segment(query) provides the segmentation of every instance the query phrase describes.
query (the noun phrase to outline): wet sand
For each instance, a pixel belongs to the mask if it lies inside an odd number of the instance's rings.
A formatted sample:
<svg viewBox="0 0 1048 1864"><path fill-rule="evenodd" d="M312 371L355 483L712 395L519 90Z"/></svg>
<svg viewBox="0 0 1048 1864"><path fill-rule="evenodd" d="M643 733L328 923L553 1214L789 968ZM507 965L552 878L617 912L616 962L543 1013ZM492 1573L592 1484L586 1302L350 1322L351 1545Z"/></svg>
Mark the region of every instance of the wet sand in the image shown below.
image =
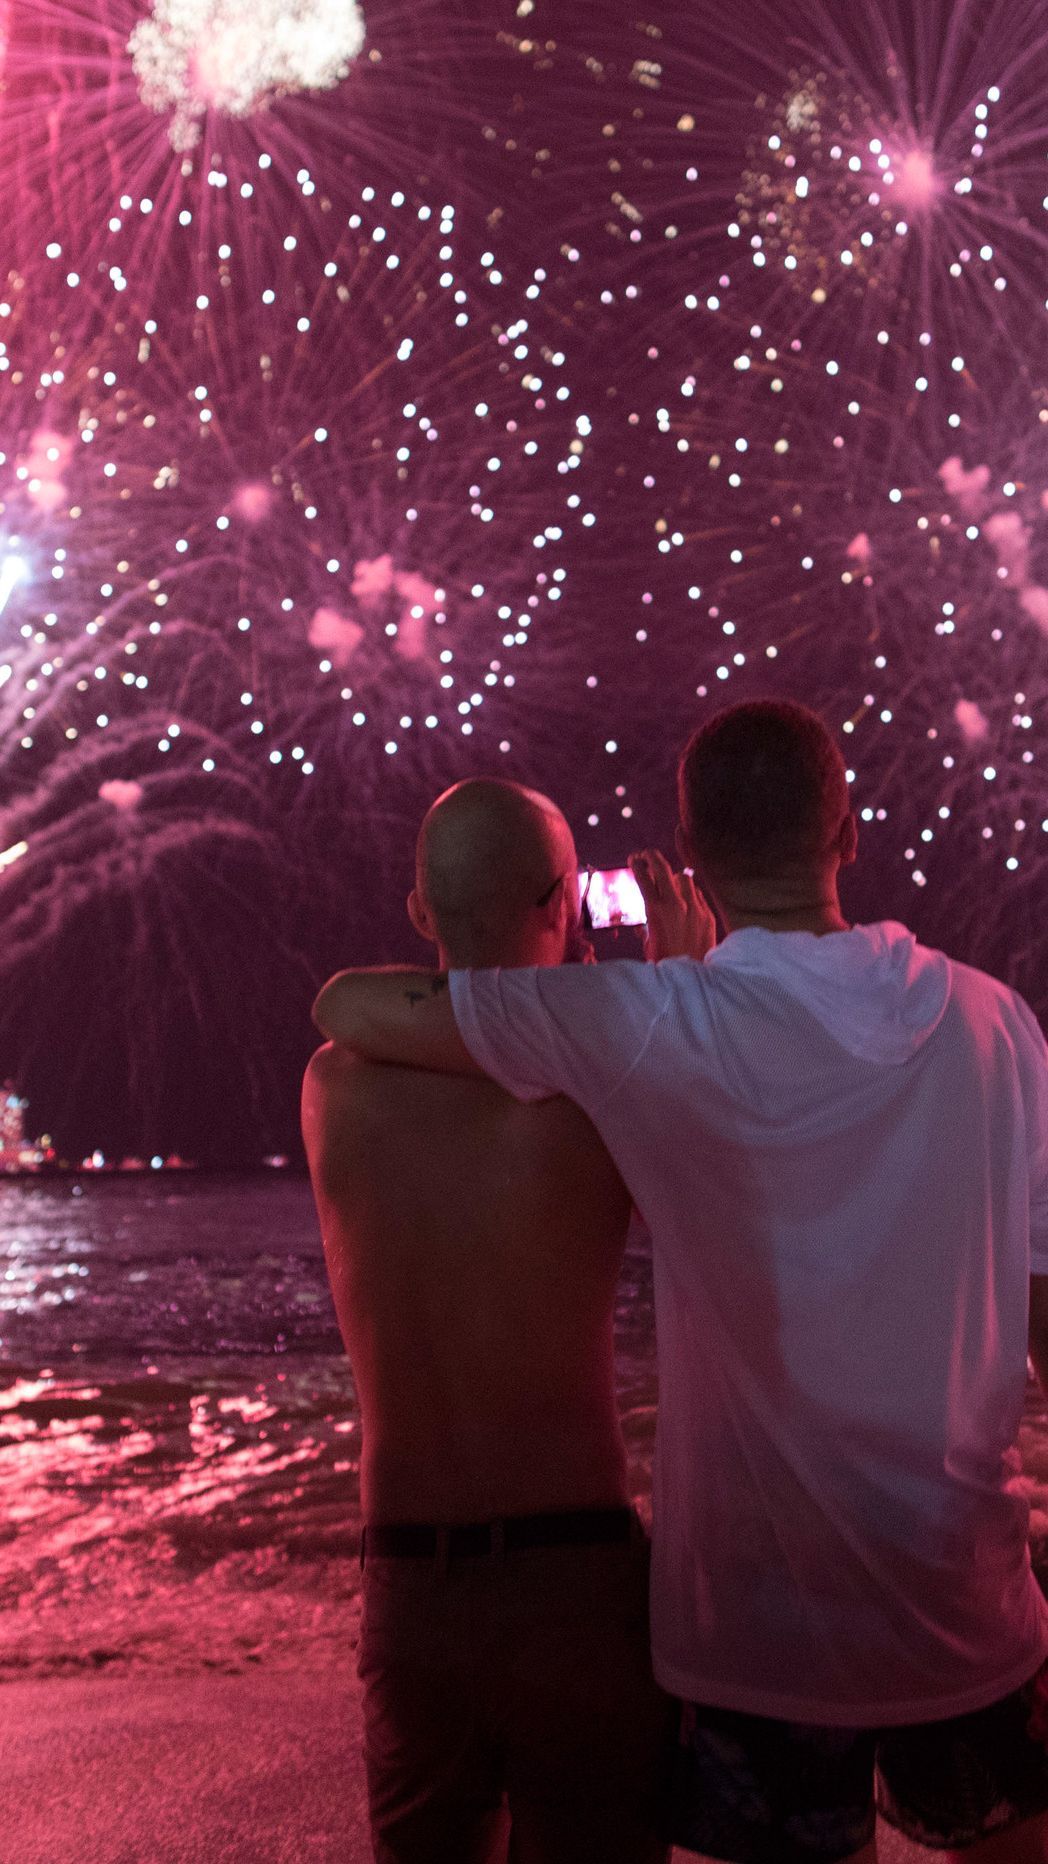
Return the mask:
<svg viewBox="0 0 1048 1864"><path fill-rule="evenodd" d="M355 1680L275 1672L247 1676L135 1677L115 1676L11 1683L0 1687L0 1864L370 1864L360 1743L359 1692ZM907 1864L923 1855L885 1833L881 1864ZM694 1854L676 1853L676 1864L687 1864Z"/></svg>

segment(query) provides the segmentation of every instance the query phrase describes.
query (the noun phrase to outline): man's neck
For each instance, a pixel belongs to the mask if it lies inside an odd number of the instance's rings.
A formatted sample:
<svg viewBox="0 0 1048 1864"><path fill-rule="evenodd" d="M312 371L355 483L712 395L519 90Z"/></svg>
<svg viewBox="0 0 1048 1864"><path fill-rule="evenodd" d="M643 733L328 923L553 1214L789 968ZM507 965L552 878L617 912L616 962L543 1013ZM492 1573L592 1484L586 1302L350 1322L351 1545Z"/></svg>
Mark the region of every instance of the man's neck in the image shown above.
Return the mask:
<svg viewBox="0 0 1048 1864"><path fill-rule="evenodd" d="M454 950L438 947L439 968L444 971L482 969L510 969L540 966L550 962L544 953L537 952L525 945L508 944L485 946L464 946Z"/></svg>
<svg viewBox="0 0 1048 1864"><path fill-rule="evenodd" d="M727 934L755 927L773 932L805 932L819 937L851 929L840 908L836 864L814 869L799 867L741 877L726 873L708 872L709 891Z"/></svg>
<svg viewBox="0 0 1048 1864"><path fill-rule="evenodd" d="M819 899L778 904L771 898L766 903L742 902L719 898L717 902L727 933L755 927L774 932L807 932L819 937L849 930L850 926L841 913L839 902L835 893Z"/></svg>

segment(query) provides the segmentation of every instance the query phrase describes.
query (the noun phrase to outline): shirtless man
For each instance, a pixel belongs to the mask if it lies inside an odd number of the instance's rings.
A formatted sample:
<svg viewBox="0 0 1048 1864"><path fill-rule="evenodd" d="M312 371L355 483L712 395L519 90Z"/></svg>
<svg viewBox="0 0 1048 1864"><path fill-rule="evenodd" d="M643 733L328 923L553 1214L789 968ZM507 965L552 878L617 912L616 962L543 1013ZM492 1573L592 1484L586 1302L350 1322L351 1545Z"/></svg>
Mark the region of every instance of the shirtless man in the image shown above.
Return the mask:
<svg viewBox="0 0 1048 1864"><path fill-rule="evenodd" d="M647 1546L629 1507L613 1380L613 1308L631 1201L588 1118L566 1098L522 1106L494 1083L372 1064L330 1045L313 1056L304 1083L303 1128L339 1323L354 1372L363 1423L364 1610L360 1654L371 1825L378 1864L485 1864L508 1853L516 1864L634 1864L667 1856L654 1834L655 1789L664 1706L651 1678L647 1625ZM440 968L559 966L578 939L577 858L567 822L546 798L504 782L475 780L457 785L431 807L419 836L411 921L438 948Z"/></svg>

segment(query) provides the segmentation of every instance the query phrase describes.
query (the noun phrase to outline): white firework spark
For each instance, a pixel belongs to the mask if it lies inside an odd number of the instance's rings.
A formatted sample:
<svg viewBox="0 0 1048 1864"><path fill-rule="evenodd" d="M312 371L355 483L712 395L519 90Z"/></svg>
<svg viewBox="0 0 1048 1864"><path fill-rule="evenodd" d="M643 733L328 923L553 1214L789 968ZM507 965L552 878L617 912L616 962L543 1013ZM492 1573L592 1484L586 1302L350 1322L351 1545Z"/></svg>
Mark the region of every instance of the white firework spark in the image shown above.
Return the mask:
<svg viewBox="0 0 1048 1864"><path fill-rule="evenodd" d="M152 16L136 25L127 43L144 104L158 112L171 111L170 139L177 151L191 150L200 140L202 120L210 108L239 119L266 107L276 97L296 92L331 89L344 79L364 44L364 20L356 0L153 0Z"/></svg>

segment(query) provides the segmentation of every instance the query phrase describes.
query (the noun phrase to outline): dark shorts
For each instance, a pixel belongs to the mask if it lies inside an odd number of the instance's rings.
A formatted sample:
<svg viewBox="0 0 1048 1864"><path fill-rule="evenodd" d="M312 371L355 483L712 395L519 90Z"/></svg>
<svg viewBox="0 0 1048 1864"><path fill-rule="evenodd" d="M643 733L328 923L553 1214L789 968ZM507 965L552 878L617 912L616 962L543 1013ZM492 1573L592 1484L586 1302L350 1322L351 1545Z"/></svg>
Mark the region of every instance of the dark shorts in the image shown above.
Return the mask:
<svg viewBox="0 0 1048 1864"><path fill-rule="evenodd" d="M960 1849L1048 1811L1048 1662L1025 1686L986 1709L941 1721L875 1730L797 1724L696 1705L684 1705L672 1757L666 1832L677 1844L731 1864L836 1864L871 1842L876 1813L915 1843L935 1849Z"/></svg>
<svg viewBox="0 0 1048 1864"><path fill-rule="evenodd" d="M511 1819L514 1858L522 1864L663 1864L668 1846L657 1836L660 1781L673 1709L652 1678L648 1630L648 1548L640 1528L621 1544L529 1548L450 1559L366 1556L360 1660L371 1828L377 1864L503 1864Z"/></svg>

